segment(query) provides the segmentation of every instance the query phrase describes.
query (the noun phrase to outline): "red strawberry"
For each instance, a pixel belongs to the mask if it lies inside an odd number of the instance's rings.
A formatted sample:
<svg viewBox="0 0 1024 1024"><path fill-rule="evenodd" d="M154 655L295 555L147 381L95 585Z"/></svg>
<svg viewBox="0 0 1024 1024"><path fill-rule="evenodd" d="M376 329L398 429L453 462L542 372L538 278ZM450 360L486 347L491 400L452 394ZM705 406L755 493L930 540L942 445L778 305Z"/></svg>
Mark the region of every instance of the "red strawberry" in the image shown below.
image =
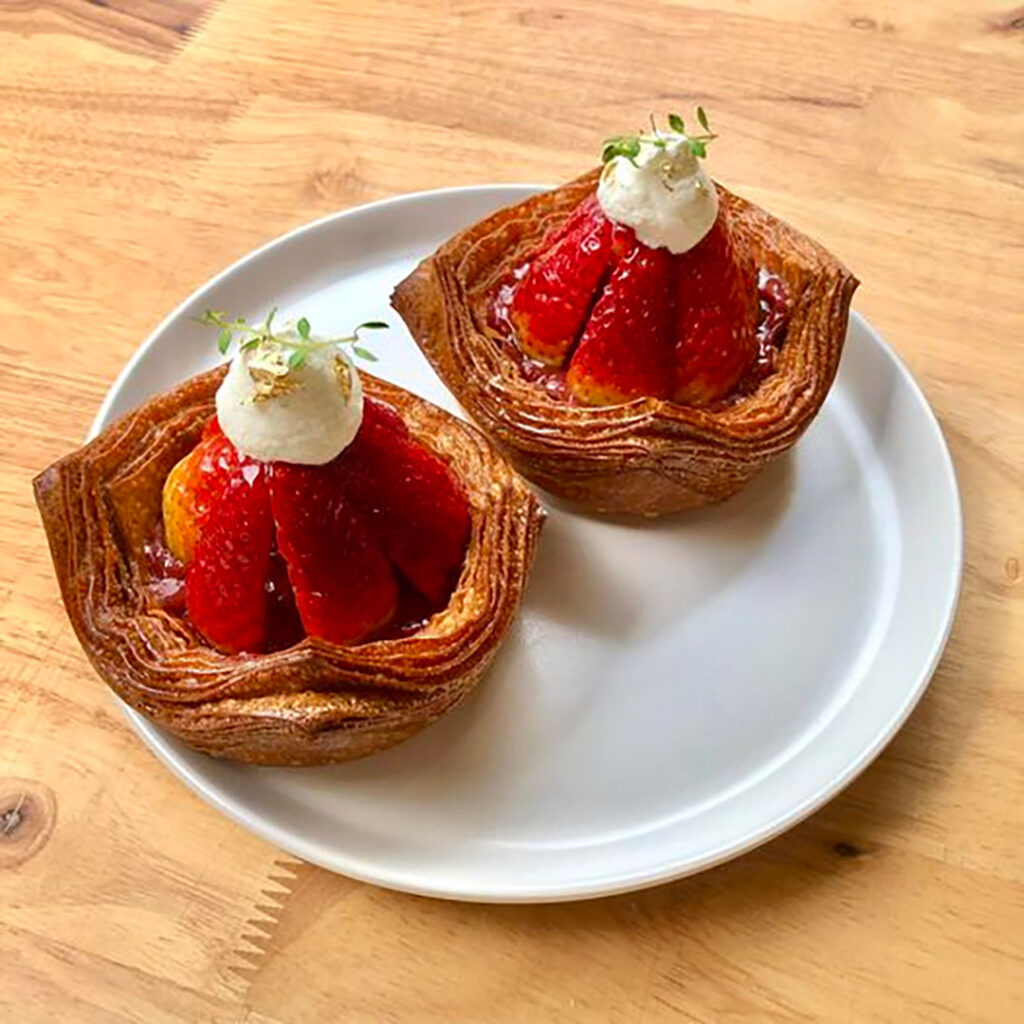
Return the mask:
<svg viewBox="0 0 1024 1024"><path fill-rule="evenodd" d="M408 437L404 425L391 408L368 398L365 403L363 423L355 440L337 459L339 487L358 512L383 552L421 593L438 605L446 601L463 563L470 525L467 496L443 461ZM396 430L396 419L402 430Z"/></svg>
<svg viewBox="0 0 1024 1024"><path fill-rule="evenodd" d="M213 438L225 436L222 428L216 415L214 415L205 425L202 435L202 440L207 440Z"/></svg>
<svg viewBox="0 0 1024 1024"><path fill-rule="evenodd" d="M403 419L393 407L383 402L367 397L364 402L363 418L360 429L360 433L365 432L369 435L378 436L383 431L389 432L403 438L408 438L409 434L408 429Z"/></svg>
<svg viewBox="0 0 1024 1024"><path fill-rule="evenodd" d="M229 444L218 447L215 468L204 475L194 500L201 509L197 522L198 534L186 577L186 609L194 625L212 645L231 653L263 651L266 643L268 601L266 587L274 531L263 465L241 458Z"/></svg>
<svg viewBox="0 0 1024 1024"><path fill-rule="evenodd" d="M268 465L240 457L213 419L196 449L173 470L164 488L165 528L191 545L186 582L187 612L209 643L231 652L277 650L299 641L305 633L340 644L361 642L393 620L399 609L407 620L418 620L447 598L464 558L469 529L469 511L465 495L444 462L411 440L402 419L390 406L366 399L363 424L354 444L327 466ZM399 589L390 560L428 600L410 593L401 608Z"/></svg>
<svg viewBox="0 0 1024 1024"><path fill-rule="evenodd" d="M399 600L395 574L352 504L346 497L336 461L322 467L273 462L269 472L270 504L277 529L277 545L285 560L298 611L306 634L340 644L351 644L363 640L393 618Z"/></svg>
<svg viewBox="0 0 1024 1024"><path fill-rule="evenodd" d="M167 547L173 555L186 564L192 560L198 533L198 523L207 510L211 496L221 488L227 476L238 467L233 447L221 431L217 420L214 416L206 425L198 445L174 466L166 479L162 494L162 513Z"/></svg>
<svg viewBox="0 0 1024 1024"><path fill-rule="evenodd" d="M578 400L591 405L618 404L640 396L667 397L672 387L675 259L665 248L652 249L638 243L616 266L603 292L597 301L567 372L567 384Z"/></svg>
<svg viewBox="0 0 1024 1024"><path fill-rule="evenodd" d="M707 405L727 395L750 367L757 354L756 330L758 311L757 271L752 259L742 255L733 243L725 218L721 214L709 234L694 248L678 257L678 304L674 385L670 397L676 402L697 406Z"/></svg>
<svg viewBox="0 0 1024 1024"><path fill-rule="evenodd" d="M510 315L519 345L528 356L553 365L560 365L581 331L595 293L612 259L613 227L601 210L595 198L591 197L575 211L564 231L557 231L551 236L553 240L533 262L513 294Z"/></svg>

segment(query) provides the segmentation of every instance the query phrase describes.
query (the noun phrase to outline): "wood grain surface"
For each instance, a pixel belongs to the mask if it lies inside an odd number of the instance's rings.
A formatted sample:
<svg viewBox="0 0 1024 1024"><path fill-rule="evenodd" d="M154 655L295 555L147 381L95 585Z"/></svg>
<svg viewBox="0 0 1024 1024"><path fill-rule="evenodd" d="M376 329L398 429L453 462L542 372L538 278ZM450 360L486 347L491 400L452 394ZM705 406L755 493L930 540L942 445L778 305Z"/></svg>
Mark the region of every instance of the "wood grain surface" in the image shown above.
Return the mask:
<svg viewBox="0 0 1024 1024"><path fill-rule="evenodd" d="M1024 9L982 0L700 0L532 3L420 0L4 0L0 5L0 391L3 421L0 490L0 1020L76 1022L551 1021L728 1021L1007 1022L1020 1020L1024 998L1024 458ZM577 905L508 908L449 904L377 890L295 862L219 816L168 775L130 732L77 646L62 610L29 487L31 475L79 443L106 389L139 342L175 303L216 270L278 233L335 209L414 188L496 181L565 179L590 164L604 134L701 101L722 133L712 160L724 183L800 226L842 256L864 281L855 301L906 358L938 412L959 468L967 525L967 562L961 611L945 658L918 712L880 760L826 809L763 849L704 875L644 893Z"/></svg>

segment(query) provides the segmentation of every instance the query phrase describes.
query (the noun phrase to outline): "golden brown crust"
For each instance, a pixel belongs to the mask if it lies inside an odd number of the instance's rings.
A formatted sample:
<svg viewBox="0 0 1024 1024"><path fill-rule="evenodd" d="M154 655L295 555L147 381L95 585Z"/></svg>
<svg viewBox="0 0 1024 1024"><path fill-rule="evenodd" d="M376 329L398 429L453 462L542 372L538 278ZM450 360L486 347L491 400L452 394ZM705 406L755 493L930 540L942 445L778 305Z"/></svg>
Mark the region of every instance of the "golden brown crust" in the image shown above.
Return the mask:
<svg viewBox="0 0 1024 1024"><path fill-rule="evenodd" d="M526 477L548 490L591 510L656 516L723 500L741 489L757 471L792 446L819 410L837 373L856 278L822 247L761 209L719 187L720 197L739 242L760 264L786 281L793 304L777 370L752 393L704 410L647 397L618 406L580 407L556 400L523 378L488 315L495 289L531 257L545 235L595 189L599 171L495 213L445 243L396 288L392 302L428 359L468 412Z"/></svg>
<svg viewBox="0 0 1024 1024"><path fill-rule="evenodd" d="M221 368L193 378L118 421L87 445L40 474L33 483L68 615L91 662L116 693L129 704L194 747L217 756L261 764L322 764L369 754L403 740L455 706L472 688L490 663L519 605L544 513L534 495L476 429L406 391L363 373L365 393L390 404L402 415L414 437L446 461L467 492L471 508L471 533L464 568L448 606L411 637L346 647L309 639L290 649L267 655L227 655L208 648L187 620L163 612L148 599L144 546L158 524L162 484L172 465L194 445L214 409L213 399L224 372Z"/></svg>

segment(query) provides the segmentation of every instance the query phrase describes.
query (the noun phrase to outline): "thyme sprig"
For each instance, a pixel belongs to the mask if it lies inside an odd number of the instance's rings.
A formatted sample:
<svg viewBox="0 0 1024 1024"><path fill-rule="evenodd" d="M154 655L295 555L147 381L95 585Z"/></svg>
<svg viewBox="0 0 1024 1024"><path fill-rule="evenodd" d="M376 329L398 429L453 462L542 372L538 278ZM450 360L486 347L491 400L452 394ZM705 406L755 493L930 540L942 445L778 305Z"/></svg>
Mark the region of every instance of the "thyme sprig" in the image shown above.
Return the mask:
<svg viewBox="0 0 1024 1024"><path fill-rule="evenodd" d="M602 162L607 163L617 157L623 157L636 166L636 159L645 143L664 150L670 141L667 135L658 128L653 113L650 118L651 128L650 133L642 133L614 136L603 141ZM669 113L667 119L670 132L683 138L684 142L696 158L705 158L707 154L707 145L718 136L711 131L708 119L703 107L696 107L696 119L703 130L701 134L687 134L684 120L678 113Z"/></svg>
<svg viewBox="0 0 1024 1024"><path fill-rule="evenodd" d="M273 326L278 307L273 307L260 324L249 324L245 317L230 318L224 311L206 309L197 320L204 325L218 329L217 345L221 354L226 355L236 340L240 352L249 351L263 345L269 345L287 351L286 365L288 370L296 370L305 364L312 352L329 348L337 348L348 345L354 355L368 361L376 361L376 355L360 343L360 331L385 329L390 326L384 321L367 321L360 324L348 335L337 337L318 337L313 335L309 320L303 316L293 323L287 322L278 330Z"/></svg>

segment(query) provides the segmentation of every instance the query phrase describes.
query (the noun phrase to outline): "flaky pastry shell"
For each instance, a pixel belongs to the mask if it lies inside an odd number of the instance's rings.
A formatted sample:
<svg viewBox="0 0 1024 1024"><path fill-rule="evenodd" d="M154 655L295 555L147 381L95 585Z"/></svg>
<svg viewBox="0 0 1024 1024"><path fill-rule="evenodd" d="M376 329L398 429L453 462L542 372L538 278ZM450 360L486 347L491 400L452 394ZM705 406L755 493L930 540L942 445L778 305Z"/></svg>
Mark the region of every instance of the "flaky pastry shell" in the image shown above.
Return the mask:
<svg viewBox="0 0 1024 1024"><path fill-rule="evenodd" d="M261 764L306 765L342 761L379 751L407 738L460 703L491 662L519 605L544 514L531 490L476 429L418 397L364 373L364 391L399 411L416 440L441 457L464 486L471 507L471 531L463 570L448 606L412 636L345 647L310 638L287 650L261 655L226 655L208 647L186 618L166 613L148 599L145 547L159 524L162 486L171 467L198 442L203 426L214 412L214 396L225 371L219 367L153 399L35 478L34 487L67 611L84 650L101 676L124 701L195 748L220 757Z"/></svg>
<svg viewBox="0 0 1024 1024"><path fill-rule="evenodd" d="M837 373L856 278L821 246L763 210L718 186L721 203L740 245L750 251L758 264L787 282L792 307L776 370L751 393L703 410L649 397L614 406L586 407L559 401L523 378L492 321L491 306L497 289L536 254L545 235L597 188L598 169L572 182L500 211L453 237L427 258L396 288L391 301L434 368L472 417L528 480L588 510L657 516L724 500L739 491L758 471L793 445L819 410Z"/></svg>

